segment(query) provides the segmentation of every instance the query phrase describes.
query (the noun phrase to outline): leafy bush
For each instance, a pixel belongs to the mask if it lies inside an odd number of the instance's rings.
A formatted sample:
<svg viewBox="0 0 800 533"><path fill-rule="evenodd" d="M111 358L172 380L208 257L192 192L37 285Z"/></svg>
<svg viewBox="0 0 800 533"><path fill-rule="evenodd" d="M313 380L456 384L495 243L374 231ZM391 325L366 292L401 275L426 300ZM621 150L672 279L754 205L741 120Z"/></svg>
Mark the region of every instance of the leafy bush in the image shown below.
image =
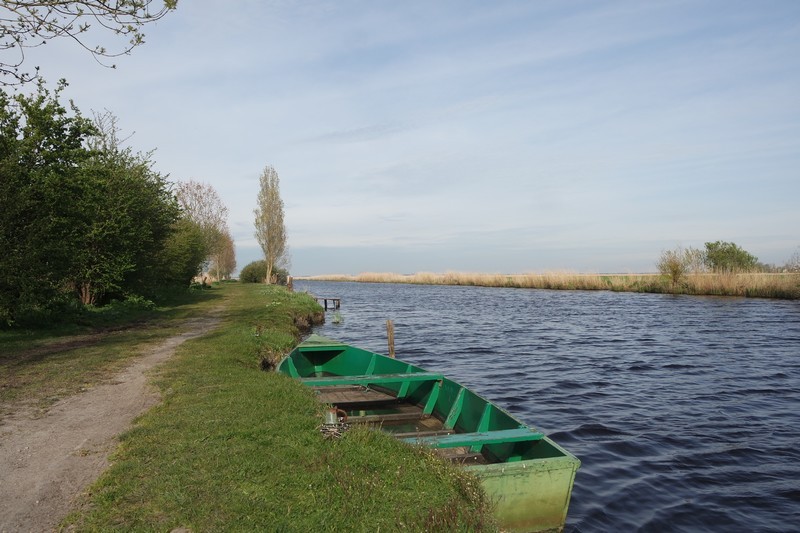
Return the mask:
<svg viewBox="0 0 800 533"><path fill-rule="evenodd" d="M272 272L275 283L279 285L287 285L289 273L288 270L281 268L275 268Z"/></svg>
<svg viewBox="0 0 800 533"><path fill-rule="evenodd" d="M175 279L189 281L186 271L195 268L175 227L180 211L165 176L153 171L149 154L136 153L119 145L114 117L93 123L82 116L73 104L68 108L58 100L66 82L61 82L53 94L40 84L37 93L28 96L0 91L0 224L0 319L6 325L48 321L50 316L59 318L63 302L76 299L83 304L98 305L126 294L149 295Z"/></svg>
<svg viewBox="0 0 800 533"><path fill-rule="evenodd" d="M672 288L675 289L688 273L702 273L705 260L703 251L690 247L685 249L679 246L672 250L664 250L656 265L660 273L669 278Z"/></svg>
<svg viewBox="0 0 800 533"><path fill-rule="evenodd" d="M709 269L714 272L749 272L754 270L758 262L758 258L731 242L717 241L705 243L706 252L705 253L706 263Z"/></svg>
<svg viewBox="0 0 800 533"><path fill-rule="evenodd" d="M208 249L204 240L203 231L198 225L184 216L172 225L172 234L167 238L161 257L160 274L163 285L185 287L190 286L194 277L200 273L203 261L208 254Z"/></svg>
<svg viewBox="0 0 800 533"><path fill-rule="evenodd" d="M246 283L264 283L267 275L267 264L265 260L260 260L252 262L243 268L239 277L241 282ZM289 274L286 269L276 268L273 271L273 280L275 284L286 286Z"/></svg>
<svg viewBox="0 0 800 533"><path fill-rule="evenodd" d="M265 259L264 260L256 261L250 263L243 268L240 273L240 281L244 283L263 283L266 277L267 267Z"/></svg>

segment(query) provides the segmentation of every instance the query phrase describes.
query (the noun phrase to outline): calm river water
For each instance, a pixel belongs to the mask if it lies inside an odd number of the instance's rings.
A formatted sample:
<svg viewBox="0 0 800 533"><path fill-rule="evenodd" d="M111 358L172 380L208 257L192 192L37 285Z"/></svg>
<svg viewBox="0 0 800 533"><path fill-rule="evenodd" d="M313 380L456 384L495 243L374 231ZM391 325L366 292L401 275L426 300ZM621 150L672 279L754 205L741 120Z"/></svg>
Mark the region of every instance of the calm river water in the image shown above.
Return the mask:
<svg viewBox="0 0 800 533"><path fill-rule="evenodd" d="M342 297L341 324L333 324L332 311L316 333L381 353L387 353L385 319L394 320L397 357L449 376L543 431L581 459L567 524L566 531L800 531L800 303L768 300L596 292L315 282L297 281L295 287L319 296Z"/></svg>

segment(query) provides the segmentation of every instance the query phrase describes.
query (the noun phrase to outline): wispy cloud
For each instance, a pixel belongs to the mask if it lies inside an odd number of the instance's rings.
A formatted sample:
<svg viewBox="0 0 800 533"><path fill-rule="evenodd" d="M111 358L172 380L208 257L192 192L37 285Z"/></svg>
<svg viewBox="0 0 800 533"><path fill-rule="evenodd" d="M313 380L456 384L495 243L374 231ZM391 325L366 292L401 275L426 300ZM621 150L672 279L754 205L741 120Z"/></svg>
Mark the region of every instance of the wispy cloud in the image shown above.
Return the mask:
<svg viewBox="0 0 800 533"><path fill-rule="evenodd" d="M406 128L400 125L377 124L342 130L325 132L305 139L302 139L298 142L311 144L324 143L347 143L371 141L388 137L406 129Z"/></svg>
<svg viewBox="0 0 800 533"><path fill-rule="evenodd" d="M66 45L39 51L42 66L71 80L70 94L82 108L112 109L126 130L138 132L131 143L143 150L157 147L157 167L177 179L195 178L213 183L229 206L236 243L249 254L257 252L251 228L259 175L265 164L274 164L280 175L296 269L313 274L303 250L363 250L349 271L378 270L378 257L391 257L413 271L437 265L454 269L534 270L548 266L591 270L652 269L653 258L666 246L730 239L767 261L782 261L794 251L785 228L800 227L798 210L800 154L800 3L771 0L766 4L715 0L646 2L584 1L466 3L453 1L363 4L349 1L237 2L223 9L208 0L188 2L148 31L148 43L112 71L101 69Z"/></svg>

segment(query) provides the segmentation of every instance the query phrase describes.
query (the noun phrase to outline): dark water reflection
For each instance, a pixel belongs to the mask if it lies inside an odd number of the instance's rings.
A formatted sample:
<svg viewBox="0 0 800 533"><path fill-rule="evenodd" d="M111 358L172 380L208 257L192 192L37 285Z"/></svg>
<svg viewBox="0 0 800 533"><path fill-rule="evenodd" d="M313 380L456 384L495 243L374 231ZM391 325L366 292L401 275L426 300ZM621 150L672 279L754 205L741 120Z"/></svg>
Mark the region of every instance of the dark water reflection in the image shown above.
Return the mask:
<svg viewBox="0 0 800 533"><path fill-rule="evenodd" d="M581 459L566 531L800 531L800 302L595 292L310 282L296 282L297 289L342 298L342 324L332 324L332 314L317 333L386 354L385 319L395 321L397 356L431 370L441 371L547 433Z"/></svg>

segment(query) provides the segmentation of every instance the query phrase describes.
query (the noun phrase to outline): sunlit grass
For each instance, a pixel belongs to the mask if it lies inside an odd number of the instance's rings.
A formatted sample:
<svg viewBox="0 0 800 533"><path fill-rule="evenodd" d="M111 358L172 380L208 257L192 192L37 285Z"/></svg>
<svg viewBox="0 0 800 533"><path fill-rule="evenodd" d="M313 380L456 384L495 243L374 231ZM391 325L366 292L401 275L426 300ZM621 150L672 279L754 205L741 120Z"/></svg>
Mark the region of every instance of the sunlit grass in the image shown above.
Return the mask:
<svg viewBox="0 0 800 533"><path fill-rule="evenodd" d="M282 288L245 284L227 287L229 304L221 327L201 338L185 342L163 367L156 382L164 394L163 403L140 418L134 429L126 434L109 470L95 486L83 508L66 519L62 527L79 531L169 531L179 528L192 531L478 531L492 529L491 515L479 482L461 469L445 463L426 452L408 446L380 432L363 429L350 431L340 440L325 440L319 430L323 408L309 388L282 374L259 370L262 351L284 352L297 342L299 316L320 312L319 306L309 295L288 293Z"/></svg>
<svg viewBox="0 0 800 533"><path fill-rule="evenodd" d="M454 272L438 273L422 272L413 274L380 273L366 272L354 276L342 275L322 275L297 279L375 283L396 283L521 288L563 290L607 290L625 292L669 293L795 299L800 298L800 274L744 273L709 274L694 274L686 276L682 283L673 287L668 278L659 274L586 274L563 272L512 274L495 274Z"/></svg>

